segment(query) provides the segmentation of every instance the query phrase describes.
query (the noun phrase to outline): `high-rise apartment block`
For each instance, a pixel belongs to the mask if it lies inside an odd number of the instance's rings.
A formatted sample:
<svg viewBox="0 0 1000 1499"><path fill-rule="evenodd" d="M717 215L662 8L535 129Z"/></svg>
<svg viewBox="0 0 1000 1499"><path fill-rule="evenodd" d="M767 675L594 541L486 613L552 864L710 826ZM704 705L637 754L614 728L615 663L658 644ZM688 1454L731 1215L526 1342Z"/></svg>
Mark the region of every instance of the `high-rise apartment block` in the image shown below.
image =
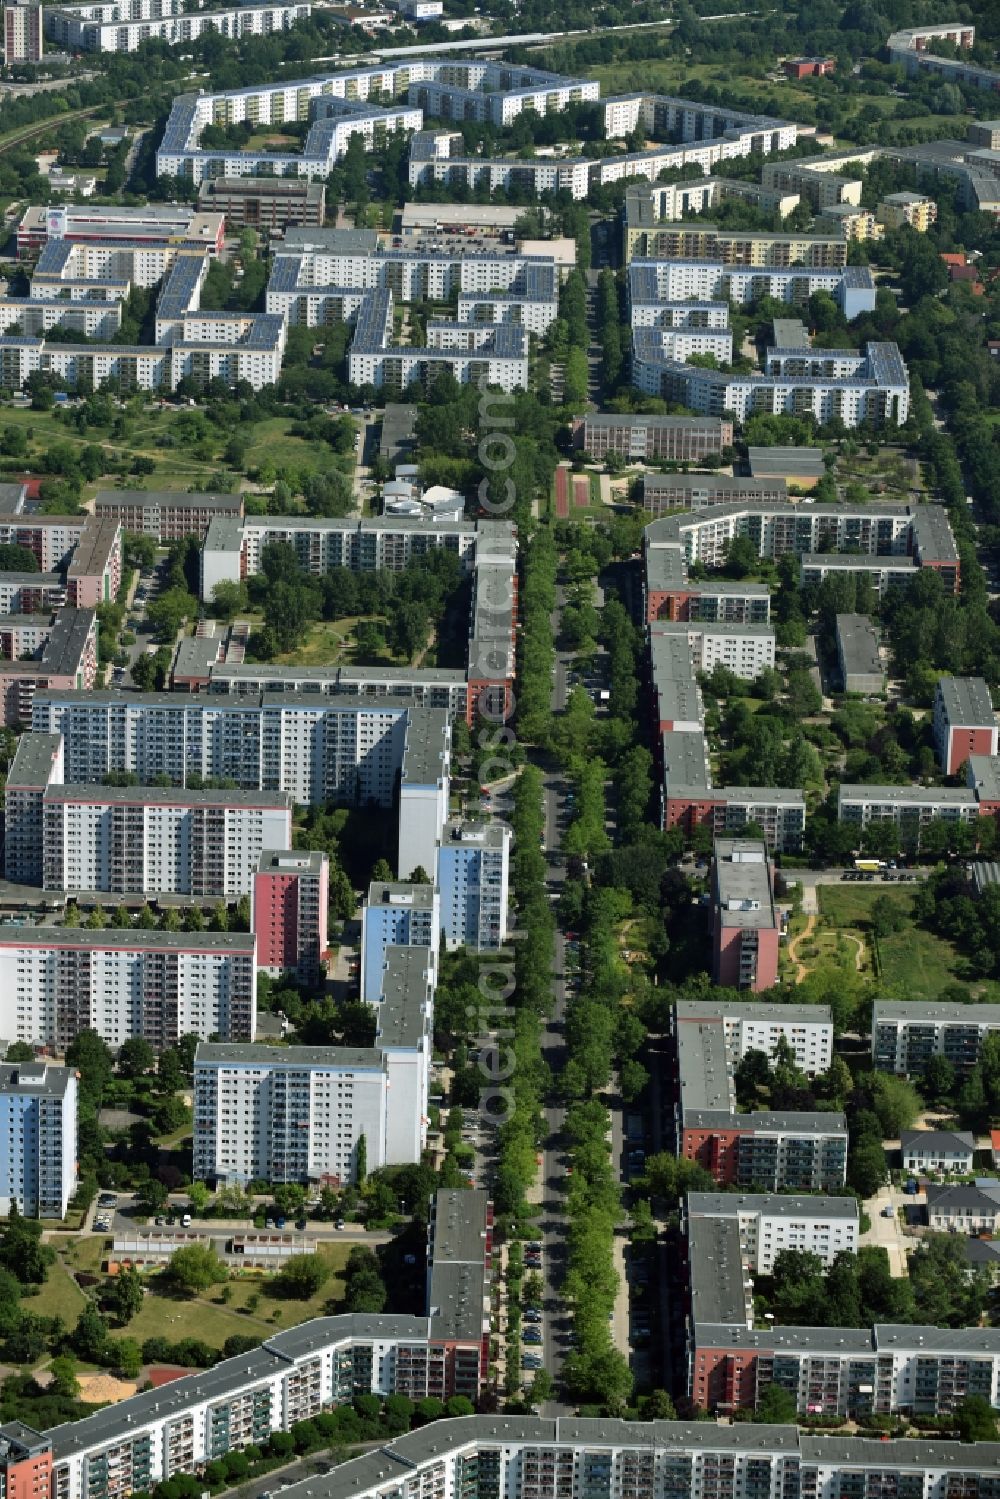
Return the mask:
<svg viewBox="0 0 1000 1499"><path fill-rule="evenodd" d="M172 789L156 787L115 787L50 784L43 796L43 882L46 890L185 895L232 901L250 893L255 868L264 848L287 848L291 840L292 801L287 793Z"/></svg>
<svg viewBox="0 0 1000 1499"><path fill-rule="evenodd" d="M291 850L286 848L266 848L261 852L252 880L252 928L257 940L257 964L275 976L288 972L304 982L315 982L319 976L321 963L327 948L329 889L329 858L320 851Z"/></svg>
<svg viewBox="0 0 1000 1499"><path fill-rule="evenodd" d="M82 1029L94 1029L113 1050L135 1036L145 1038L156 1051L173 1045L185 1034L213 1035L234 1041L252 1041L256 1022L256 974L253 935L238 933L179 933L132 929L87 929L27 926L0 929L0 1035L63 1051Z"/></svg>
<svg viewBox="0 0 1000 1499"><path fill-rule="evenodd" d="M433 885L404 882L374 881L370 886L363 910L360 975L360 999L375 1004L381 999L381 983L385 951L388 946L413 946L430 948L436 957L439 948L441 923L439 894Z"/></svg>
<svg viewBox="0 0 1000 1499"><path fill-rule="evenodd" d="M4 6L4 63L8 65L40 62L43 52L43 7L38 4L10 3Z"/></svg>
<svg viewBox="0 0 1000 1499"><path fill-rule="evenodd" d="M8 1215L15 1206L24 1216L63 1219L78 1182L77 1143L78 1075L71 1069L42 1062L23 1062L0 1065L0 1214Z"/></svg>
<svg viewBox="0 0 1000 1499"><path fill-rule="evenodd" d="M439 889L442 928L449 946L464 946L476 951L496 950L507 936L509 868L511 829L500 822L470 823L455 820L447 823L442 832L437 861L437 880Z"/></svg>
<svg viewBox="0 0 1000 1499"><path fill-rule="evenodd" d="M338 1185L355 1180L362 1150L367 1170L419 1161L426 1140L433 1003L433 975L425 948L389 948L386 955L385 998L379 1008L375 1044L371 1048L309 1047L203 1044L197 1050L195 1064L194 1172L197 1177L232 1184L260 1180Z"/></svg>

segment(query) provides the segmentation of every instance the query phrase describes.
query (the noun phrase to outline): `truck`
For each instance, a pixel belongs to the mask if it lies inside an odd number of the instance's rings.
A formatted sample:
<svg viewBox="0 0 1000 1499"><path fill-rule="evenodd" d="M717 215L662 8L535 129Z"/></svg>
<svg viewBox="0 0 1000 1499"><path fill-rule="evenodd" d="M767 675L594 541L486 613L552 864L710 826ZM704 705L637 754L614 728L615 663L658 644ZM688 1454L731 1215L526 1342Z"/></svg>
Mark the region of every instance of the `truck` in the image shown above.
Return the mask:
<svg viewBox="0 0 1000 1499"><path fill-rule="evenodd" d="M871 873L876 873L884 870L887 866L885 861L867 858L856 858L854 861L854 867L858 872Z"/></svg>

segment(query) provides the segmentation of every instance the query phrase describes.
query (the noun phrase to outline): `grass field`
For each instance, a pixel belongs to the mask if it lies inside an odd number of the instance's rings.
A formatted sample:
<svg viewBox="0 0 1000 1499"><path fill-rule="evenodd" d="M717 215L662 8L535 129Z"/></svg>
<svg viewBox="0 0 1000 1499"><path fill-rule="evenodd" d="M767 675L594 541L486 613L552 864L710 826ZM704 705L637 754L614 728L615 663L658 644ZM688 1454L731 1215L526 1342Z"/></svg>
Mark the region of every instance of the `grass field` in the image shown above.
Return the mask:
<svg viewBox="0 0 1000 1499"><path fill-rule="evenodd" d="M159 1291L155 1272L145 1277L146 1295L139 1313L120 1332L141 1340L158 1335L173 1341L194 1337L220 1348L227 1338L237 1333L263 1335L277 1327L290 1327L321 1314L328 1301L340 1299L343 1291L343 1272L350 1249L349 1244L323 1244L318 1251L330 1264L332 1274L316 1295L304 1301L285 1300L269 1293L270 1277L250 1273L194 1297L177 1297ZM73 1323L84 1303L84 1297L71 1276L73 1269L99 1274L109 1255L109 1240L93 1237L69 1241L61 1250L59 1266L53 1268L43 1294L45 1315L60 1314ZM255 1295L260 1299L255 1312L245 1311L248 1300ZM221 1299L225 1288L229 1293L228 1303Z"/></svg>
<svg viewBox="0 0 1000 1499"><path fill-rule="evenodd" d="M603 95L638 91L677 93L680 85L689 81L732 88L732 78L729 68L709 63L693 63L679 57L588 66L587 74L601 79ZM809 118L817 98L817 92L785 79L776 80L742 73L738 81L740 92L757 96L786 118ZM944 116L929 114L907 119L886 119L881 128L882 137L891 141L900 130L916 130L931 136L964 139L971 116L964 115ZM870 108L882 116L892 116L899 101L892 96L860 91L849 100L853 115ZM848 141L852 138L845 131L843 138Z"/></svg>
<svg viewBox="0 0 1000 1499"><path fill-rule="evenodd" d="M173 428L185 413L181 410L148 408L130 422L126 437L112 440L105 429L90 429L83 435L67 425L53 412L38 412L21 406L0 410L0 426L18 426L26 428L32 445L28 458L11 462L11 468L32 469L31 453L42 451L53 443L67 443L78 448L96 444L115 461L143 456L157 464L154 474L132 481L138 487L162 487L169 481L181 488L207 481L220 471L228 470L222 454L230 434L210 430L209 442L195 451L183 446L158 446L158 439L171 437ZM246 467L252 470L267 462L277 474L328 471L344 464L326 443L292 436L286 418L267 418L247 430L248 442ZM348 459L345 472L352 473L353 461Z"/></svg>
<svg viewBox="0 0 1000 1499"><path fill-rule="evenodd" d="M1000 984L992 981L969 983L962 973L961 959L951 943L918 926L911 921L912 892L895 889L874 882L870 884L818 887L820 912L839 930L849 933L852 928L870 942L870 911L873 900L880 896L889 899L906 917L906 925L902 930L881 939L878 944L882 980L906 997L921 1001L935 999L950 982L967 983L975 1000L996 1003L1000 998Z"/></svg>

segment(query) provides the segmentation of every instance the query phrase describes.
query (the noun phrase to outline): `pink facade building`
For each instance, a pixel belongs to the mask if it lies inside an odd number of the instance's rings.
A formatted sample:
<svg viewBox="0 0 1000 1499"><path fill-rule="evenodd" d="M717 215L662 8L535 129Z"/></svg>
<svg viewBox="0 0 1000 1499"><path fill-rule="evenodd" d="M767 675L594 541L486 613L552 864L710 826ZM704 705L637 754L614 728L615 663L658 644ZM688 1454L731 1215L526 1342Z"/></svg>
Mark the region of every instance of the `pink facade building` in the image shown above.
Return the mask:
<svg viewBox="0 0 1000 1499"><path fill-rule="evenodd" d="M780 920L774 906L772 873L765 842L748 839L720 839L716 841L712 875L712 927L713 981L720 986L757 992L769 989L777 983Z"/></svg>
<svg viewBox="0 0 1000 1499"><path fill-rule="evenodd" d="M939 761L946 774L954 776L973 755L994 756L998 753L998 729L989 688L981 677L943 677L937 684L933 713L933 731Z"/></svg>
<svg viewBox="0 0 1000 1499"><path fill-rule="evenodd" d="M66 571L67 602L79 608L96 608L100 603L114 602L117 598L122 576L122 527L117 521L88 517Z"/></svg>
<svg viewBox="0 0 1000 1499"><path fill-rule="evenodd" d="M320 965L327 948L327 916L329 896L329 863L326 855L318 851L265 850L261 855L253 880L252 929L257 939L257 966L276 976L287 972L306 982L316 982L320 975Z"/></svg>

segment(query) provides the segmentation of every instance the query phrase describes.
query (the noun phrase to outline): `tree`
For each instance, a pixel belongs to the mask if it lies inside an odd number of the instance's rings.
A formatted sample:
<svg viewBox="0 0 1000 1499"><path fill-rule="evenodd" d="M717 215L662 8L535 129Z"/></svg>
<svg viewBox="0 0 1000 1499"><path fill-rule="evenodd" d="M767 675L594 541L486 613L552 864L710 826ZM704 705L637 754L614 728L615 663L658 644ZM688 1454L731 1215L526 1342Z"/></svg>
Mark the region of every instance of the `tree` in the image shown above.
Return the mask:
<svg viewBox="0 0 1000 1499"><path fill-rule="evenodd" d="M3 1227L0 1239L0 1267L8 1271L23 1285L39 1285L45 1282L49 1265L55 1260L55 1250L41 1241L42 1226L39 1222L23 1218L13 1207L8 1221Z"/></svg>
<svg viewBox="0 0 1000 1499"><path fill-rule="evenodd" d="M367 1142L365 1134L361 1133L358 1138L355 1153L355 1174L356 1182L360 1187L364 1184L367 1174Z"/></svg>
<svg viewBox="0 0 1000 1499"><path fill-rule="evenodd" d="M110 1283L104 1303L114 1315L121 1326L125 1326L138 1312L143 1303L143 1289L140 1277L134 1269L126 1267L121 1269L118 1274Z"/></svg>
<svg viewBox="0 0 1000 1499"><path fill-rule="evenodd" d="M897 901L886 895L880 894L873 900L870 911L870 920L872 931L877 938L882 939L903 930L907 923L907 917Z"/></svg>
<svg viewBox="0 0 1000 1499"><path fill-rule="evenodd" d="M963 1443L980 1442L994 1442L997 1438L997 1413L992 1407L986 1397L981 1395L970 1395L956 1405L952 1413L952 1421Z"/></svg>
<svg viewBox="0 0 1000 1499"><path fill-rule="evenodd" d="M887 1179L888 1171L884 1149L878 1140L869 1140L857 1145L849 1152L847 1164L847 1184L864 1199L874 1196Z"/></svg>
<svg viewBox="0 0 1000 1499"><path fill-rule="evenodd" d="M147 1041L141 1037L133 1037L125 1041L119 1049L117 1060L118 1071L122 1076L135 1079L152 1070L156 1061L155 1053Z"/></svg>
<svg viewBox="0 0 1000 1499"><path fill-rule="evenodd" d="M765 1389L756 1406L755 1415L757 1421L768 1424L795 1424L797 1417L797 1408L794 1396L781 1386L771 1383Z"/></svg>
<svg viewBox="0 0 1000 1499"><path fill-rule="evenodd" d="M956 1070L953 1063L948 1058L941 1055L933 1055L927 1060L919 1082L920 1089L927 1101L936 1103L949 1099L953 1093L956 1081Z"/></svg>
<svg viewBox="0 0 1000 1499"><path fill-rule="evenodd" d="M318 1253L293 1256L287 1260L275 1282L275 1288L279 1294L293 1299L306 1300L315 1295L326 1281L330 1273L330 1263Z"/></svg>
<svg viewBox="0 0 1000 1499"><path fill-rule="evenodd" d="M73 1348L79 1357L87 1362L100 1364L104 1363L108 1344L108 1324L93 1305L88 1305L81 1312L71 1338Z"/></svg>
<svg viewBox="0 0 1000 1499"><path fill-rule="evenodd" d="M50 1361L48 1371L52 1379L49 1389L50 1393L65 1399L76 1400L79 1396L79 1385L76 1372L77 1366L75 1359L69 1355L59 1355Z"/></svg>
<svg viewBox="0 0 1000 1499"><path fill-rule="evenodd" d="M212 1285L228 1281L228 1270L220 1262L212 1249L201 1245L190 1245L175 1251L170 1261L161 1273L168 1284L182 1293L191 1294L208 1289Z"/></svg>
<svg viewBox="0 0 1000 1499"><path fill-rule="evenodd" d="M151 1177L142 1183L137 1194L138 1204L143 1212L152 1216L161 1212L167 1203L169 1193L165 1184L156 1178Z"/></svg>
<svg viewBox="0 0 1000 1499"><path fill-rule="evenodd" d="M198 612L198 602L185 588L171 587L150 602L147 608L147 616L156 633L157 639L165 643L172 643L183 625L186 619L196 617Z"/></svg>
<svg viewBox="0 0 1000 1499"><path fill-rule="evenodd" d="M111 1341L108 1351L111 1365L124 1379L134 1379L139 1375L143 1362L141 1349L137 1340L133 1338L122 1338Z"/></svg>

